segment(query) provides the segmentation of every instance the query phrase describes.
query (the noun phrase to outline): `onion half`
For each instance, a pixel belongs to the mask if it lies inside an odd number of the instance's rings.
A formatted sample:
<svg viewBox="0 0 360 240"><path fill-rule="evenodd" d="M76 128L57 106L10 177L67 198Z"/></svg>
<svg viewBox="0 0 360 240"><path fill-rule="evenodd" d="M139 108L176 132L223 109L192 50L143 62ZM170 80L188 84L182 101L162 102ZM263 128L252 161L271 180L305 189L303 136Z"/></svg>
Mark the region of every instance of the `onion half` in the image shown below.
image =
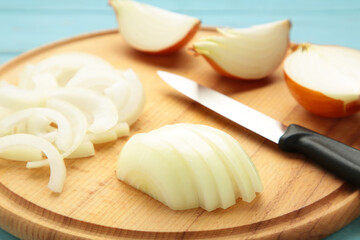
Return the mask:
<svg viewBox="0 0 360 240"><path fill-rule="evenodd" d="M343 117L348 116L360 111L360 51L353 49L337 46L328 46L305 43L299 45L296 51L287 57L284 63L284 71L286 82L291 93L298 102L303 107L314 114L326 117Z"/></svg>

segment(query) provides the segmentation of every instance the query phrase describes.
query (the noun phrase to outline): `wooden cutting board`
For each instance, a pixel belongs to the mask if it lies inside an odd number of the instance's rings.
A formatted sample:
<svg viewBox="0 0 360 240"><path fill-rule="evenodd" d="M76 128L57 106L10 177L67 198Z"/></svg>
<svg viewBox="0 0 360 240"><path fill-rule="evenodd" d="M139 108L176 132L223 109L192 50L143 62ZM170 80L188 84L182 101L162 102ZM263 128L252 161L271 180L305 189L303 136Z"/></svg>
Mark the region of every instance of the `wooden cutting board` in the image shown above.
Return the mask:
<svg viewBox="0 0 360 240"><path fill-rule="evenodd" d="M131 135L140 132L146 132L164 125L182 122L206 124L227 132L237 139L251 157L257 167L264 185L264 190L251 204L240 201L227 210L219 209L209 213L199 208L185 211L174 211L146 195L117 180L115 173L117 157L128 137L114 142L96 146L96 156L84 159L66 160L67 176L63 192L59 194L52 193L47 187L49 168L33 169L26 169L24 163L0 160L0 227L22 239L118 239L122 238L143 239L200 238L229 239L319 239L341 228L360 214L360 199L359 190L348 185L299 155L281 152L276 145L218 115L183 96L164 83L156 74L156 69L165 70L186 76L236 99L286 124L297 123L360 149L359 129L360 114L342 119L328 119L315 116L307 112L296 103L288 91L280 69L266 79L255 81L235 81L220 76L200 57L194 57L185 50L166 56L155 56L143 54L132 50L116 31L112 30L80 36L48 45L23 54L1 67L0 78L16 84L26 63L35 63L48 56L69 51L81 51L90 53L106 59L119 69L133 68L143 83L146 93L146 107L140 118L131 128ZM216 34L212 29L201 29L195 38Z"/></svg>

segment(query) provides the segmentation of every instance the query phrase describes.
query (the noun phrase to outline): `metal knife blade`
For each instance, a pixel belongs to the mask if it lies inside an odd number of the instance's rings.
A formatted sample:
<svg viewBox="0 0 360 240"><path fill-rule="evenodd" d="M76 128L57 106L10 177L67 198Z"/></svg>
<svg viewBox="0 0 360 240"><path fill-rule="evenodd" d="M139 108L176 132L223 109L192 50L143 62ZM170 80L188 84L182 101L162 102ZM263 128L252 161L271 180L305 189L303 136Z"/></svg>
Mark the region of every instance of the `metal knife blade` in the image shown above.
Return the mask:
<svg viewBox="0 0 360 240"><path fill-rule="evenodd" d="M331 172L355 185L360 188L360 152L359 150L330 138L295 124L290 124L288 127L277 121L219 92L203 86L192 80L172 73L161 71L157 71L158 74L164 81L177 90L195 101L250 130L278 144L281 150L301 153Z"/></svg>
<svg viewBox="0 0 360 240"><path fill-rule="evenodd" d="M211 89L203 86L191 80L178 75L162 71L158 71L158 75L171 86L188 97L208 108L231 120L236 123L278 144L280 138L284 133L287 127L281 123L229 97Z"/></svg>

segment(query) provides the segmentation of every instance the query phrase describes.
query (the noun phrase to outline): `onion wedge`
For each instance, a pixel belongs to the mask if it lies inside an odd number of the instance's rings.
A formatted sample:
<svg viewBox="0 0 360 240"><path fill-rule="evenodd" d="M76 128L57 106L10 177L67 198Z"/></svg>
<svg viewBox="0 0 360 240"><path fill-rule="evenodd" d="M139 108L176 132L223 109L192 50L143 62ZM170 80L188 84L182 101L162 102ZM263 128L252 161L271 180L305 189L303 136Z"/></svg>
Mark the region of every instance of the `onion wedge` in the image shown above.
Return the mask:
<svg viewBox="0 0 360 240"><path fill-rule="evenodd" d="M248 156L231 136L219 130L207 126L192 124L176 124L165 126L147 133L136 134L126 143L119 156L117 168L117 178L146 193L173 209L187 209L199 206L210 212L218 208L228 208L236 203L236 198L240 197L245 201L250 202L256 197L255 191L262 191L262 185L256 169Z"/></svg>

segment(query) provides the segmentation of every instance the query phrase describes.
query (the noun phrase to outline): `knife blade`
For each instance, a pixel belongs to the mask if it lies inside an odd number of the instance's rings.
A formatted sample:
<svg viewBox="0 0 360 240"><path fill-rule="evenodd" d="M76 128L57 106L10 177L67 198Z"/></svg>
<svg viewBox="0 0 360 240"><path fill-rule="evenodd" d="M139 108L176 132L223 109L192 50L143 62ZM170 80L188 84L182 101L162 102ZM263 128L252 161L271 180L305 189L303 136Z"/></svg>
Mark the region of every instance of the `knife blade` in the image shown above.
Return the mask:
<svg viewBox="0 0 360 240"><path fill-rule="evenodd" d="M159 77L172 87L186 96L215 112L252 131L260 135L277 144L281 150L288 152L296 152L304 154L307 157L339 177L347 181L357 187L360 187L360 151L352 147L303 127L295 124L291 124L287 126L278 121L243 104L225 95L214 90L201 85L194 81L184 77L171 73L163 71L157 71Z"/></svg>

